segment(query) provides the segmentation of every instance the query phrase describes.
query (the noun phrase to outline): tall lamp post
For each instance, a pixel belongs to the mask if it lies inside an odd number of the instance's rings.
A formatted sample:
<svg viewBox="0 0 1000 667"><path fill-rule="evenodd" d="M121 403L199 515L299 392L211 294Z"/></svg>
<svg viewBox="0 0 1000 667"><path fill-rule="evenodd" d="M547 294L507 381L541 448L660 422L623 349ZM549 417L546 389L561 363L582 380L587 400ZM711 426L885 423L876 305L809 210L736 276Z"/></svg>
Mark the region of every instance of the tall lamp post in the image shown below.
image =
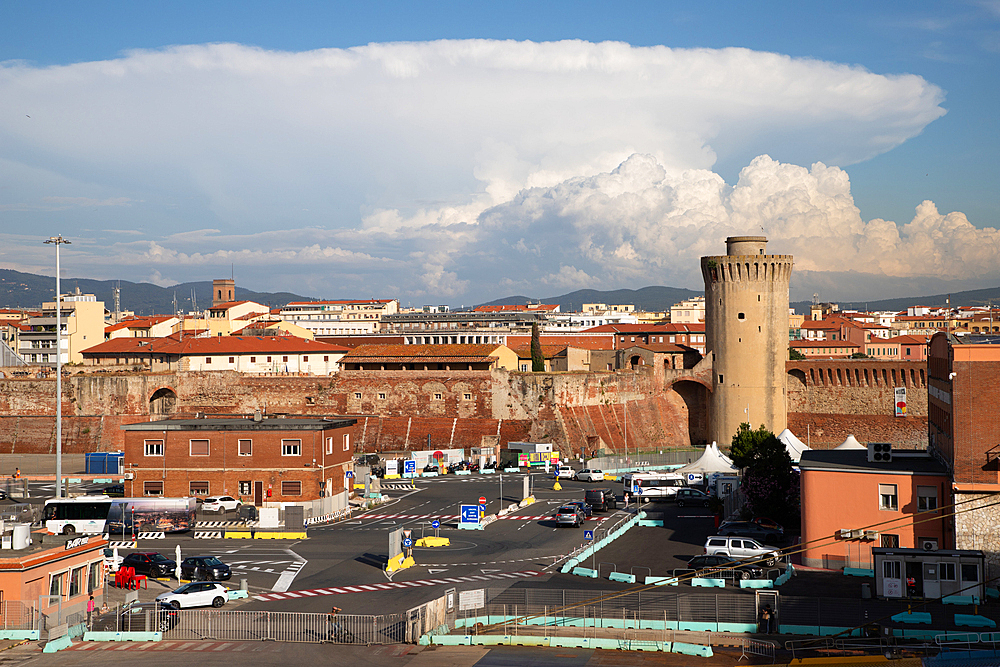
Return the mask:
<svg viewBox="0 0 1000 667"><path fill-rule="evenodd" d="M62 498L62 463L61 458L62 448L61 369L62 338L61 331L61 294L59 246L63 244L70 244L71 242L58 235L45 240L45 244L54 244L56 251L56 303L57 307L56 346L56 472L56 498Z"/></svg>

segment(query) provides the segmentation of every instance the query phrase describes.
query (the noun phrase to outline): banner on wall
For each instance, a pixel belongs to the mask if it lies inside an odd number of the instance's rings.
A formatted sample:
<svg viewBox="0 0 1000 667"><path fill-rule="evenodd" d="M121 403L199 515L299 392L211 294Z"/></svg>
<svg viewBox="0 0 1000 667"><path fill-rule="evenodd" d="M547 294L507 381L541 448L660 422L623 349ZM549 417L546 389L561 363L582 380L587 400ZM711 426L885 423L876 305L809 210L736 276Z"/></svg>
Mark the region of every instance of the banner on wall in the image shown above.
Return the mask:
<svg viewBox="0 0 1000 667"><path fill-rule="evenodd" d="M895 415L897 417L906 417L906 387L896 387L894 391Z"/></svg>

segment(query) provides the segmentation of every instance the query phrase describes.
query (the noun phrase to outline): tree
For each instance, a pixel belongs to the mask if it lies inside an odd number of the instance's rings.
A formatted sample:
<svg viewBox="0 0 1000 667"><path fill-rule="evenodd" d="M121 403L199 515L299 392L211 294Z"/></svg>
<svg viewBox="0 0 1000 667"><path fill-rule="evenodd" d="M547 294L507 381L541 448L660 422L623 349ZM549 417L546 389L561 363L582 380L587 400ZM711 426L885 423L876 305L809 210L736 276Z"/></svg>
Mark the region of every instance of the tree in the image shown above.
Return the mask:
<svg viewBox="0 0 1000 667"><path fill-rule="evenodd" d="M537 322L532 324L531 339L531 345L530 350L532 362L532 372L544 372L545 368L544 361L544 357L541 346L539 329Z"/></svg>
<svg viewBox="0 0 1000 667"><path fill-rule="evenodd" d="M871 358L866 354L862 352L855 352L848 358L853 359L862 359Z"/></svg>
<svg viewBox="0 0 1000 667"><path fill-rule="evenodd" d="M799 506L799 477L792 469L791 459L783 443L762 425L753 431L748 423L742 423L733 438L730 455L735 465L743 470L742 488L747 500L748 508L753 515L770 517L780 522L791 525L798 522Z"/></svg>
<svg viewBox="0 0 1000 667"><path fill-rule="evenodd" d="M806 360L807 359L806 355L797 350L793 348L789 347L789 360L796 361Z"/></svg>

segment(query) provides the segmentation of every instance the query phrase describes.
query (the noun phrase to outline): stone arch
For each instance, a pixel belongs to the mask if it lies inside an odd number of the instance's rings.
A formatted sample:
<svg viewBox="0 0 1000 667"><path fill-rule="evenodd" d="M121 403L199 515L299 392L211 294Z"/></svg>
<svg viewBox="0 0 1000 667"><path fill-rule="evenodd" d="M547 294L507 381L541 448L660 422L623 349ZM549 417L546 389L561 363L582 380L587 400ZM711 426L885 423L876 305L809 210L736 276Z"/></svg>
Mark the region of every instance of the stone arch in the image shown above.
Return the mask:
<svg viewBox="0 0 1000 667"><path fill-rule="evenodd" d="M687 429L690 445L706 444L709 436L709 396L712 388L696 378L680 378L671 385L671 389L682 399L684 406L683 410L687 423Z"/></svg>
<svg viewBox="0 0 1000 667"><path fill-rule="evenodd" d="M177 396L173 389L169 387L163 387L158 389L150 396L149 403L149 414L165 416L173 414L177 406Z"/></svg>
<svg viewBox="0 0 1000 667"><path fill-rule="evenodd" d="M807 378L805 373L802 369L794 368L787 372L788 378L788 390L803 388L807 387Z"/></svg>
<svg viewBox="0 0 1000 667"><path fill-rule="evenodd" d="M639 354L635 354L630 356L628 364L631 369L635 370L639 367L644 365L644 361L643 357Z"/></svg>

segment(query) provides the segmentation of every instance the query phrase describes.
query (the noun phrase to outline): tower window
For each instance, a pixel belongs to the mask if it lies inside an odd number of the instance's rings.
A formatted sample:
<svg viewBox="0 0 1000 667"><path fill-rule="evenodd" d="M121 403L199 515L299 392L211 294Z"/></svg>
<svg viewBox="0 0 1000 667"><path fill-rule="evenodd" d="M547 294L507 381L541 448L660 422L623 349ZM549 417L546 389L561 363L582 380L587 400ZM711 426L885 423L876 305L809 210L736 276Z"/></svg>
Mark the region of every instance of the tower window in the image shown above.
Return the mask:
<svg viewBox="0 0 1000 667"><path fill-rule="evenodd" d="M718 380L719 384L722 384L723 382L723 375L721 374L718 375Z"/></svg>
<svg viewBox="0 0 1000 667"><path fill-rule="evenodd" d="M743 321L746 319L745 313L741 312L739 313L738 314L738 320Z"/></svg>

